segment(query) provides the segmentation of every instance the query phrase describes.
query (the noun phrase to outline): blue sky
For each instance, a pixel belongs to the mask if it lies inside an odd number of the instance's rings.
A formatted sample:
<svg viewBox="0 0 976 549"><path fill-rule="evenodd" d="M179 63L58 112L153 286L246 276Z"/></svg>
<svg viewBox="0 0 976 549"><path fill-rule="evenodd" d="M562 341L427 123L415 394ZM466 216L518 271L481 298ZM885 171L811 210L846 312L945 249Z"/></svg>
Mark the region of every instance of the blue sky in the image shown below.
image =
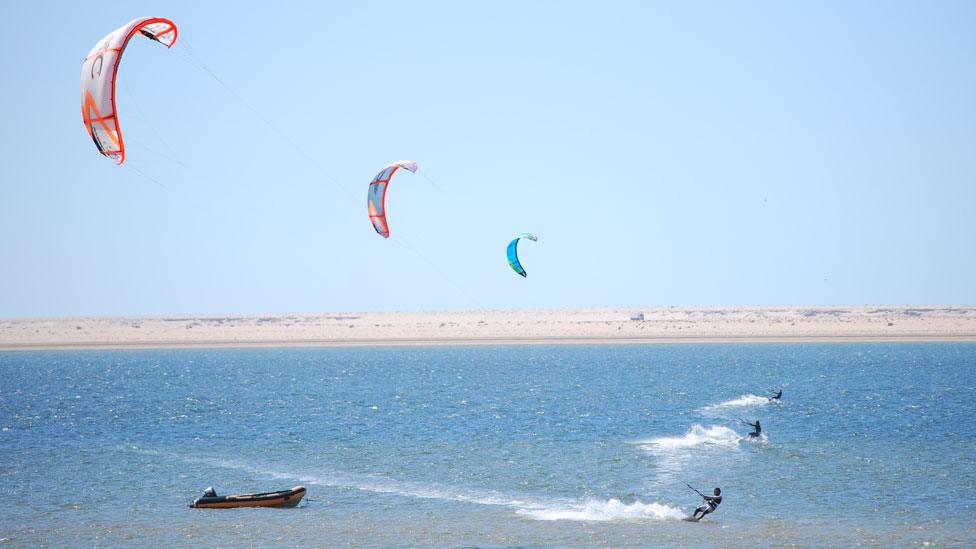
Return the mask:
<svg viewBox="0 0 976 549"><path fill-rule="evenodd" d="M131 1L90 4L71 2L0 2L0 43L8 53L0 114L6 122L0 189L0 317L677 305L975 304L976 292L976 4L969 2L490 2L205 3ZM128 151L125 168L99 156L82 125L78 90L81 62L96 41L131 19L143 15L169 17L180 27L179 41L172 51L135 36L119 67L119 113ZM386 164L397 159L415 159L427 177L399 172L386 196L392 239L379 238L369 223L365 206L367 182ZM520 245L526 280L511 272L504 257L508 240L523 231L540 238Z"/></svg>

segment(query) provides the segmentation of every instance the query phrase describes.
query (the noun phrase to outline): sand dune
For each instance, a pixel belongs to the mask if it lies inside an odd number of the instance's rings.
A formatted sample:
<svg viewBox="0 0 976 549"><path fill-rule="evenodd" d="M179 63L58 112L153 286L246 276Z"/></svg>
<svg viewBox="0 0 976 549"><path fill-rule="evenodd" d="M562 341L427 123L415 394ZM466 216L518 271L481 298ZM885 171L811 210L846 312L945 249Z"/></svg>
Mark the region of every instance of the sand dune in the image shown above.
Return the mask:
<svg viewBox="0 0 976 549"><path fill-rule="evenodd" d="M581 308L577 309L338 313L160 317L0 319L0 349L220 346L247 346L449 344L617 342L621 343L755 341L900 341L957 340L976 341L976 307L843 306L839 307L744 308L740 307L692 308ZM643 321L633 318L643 312Z"/></svg>

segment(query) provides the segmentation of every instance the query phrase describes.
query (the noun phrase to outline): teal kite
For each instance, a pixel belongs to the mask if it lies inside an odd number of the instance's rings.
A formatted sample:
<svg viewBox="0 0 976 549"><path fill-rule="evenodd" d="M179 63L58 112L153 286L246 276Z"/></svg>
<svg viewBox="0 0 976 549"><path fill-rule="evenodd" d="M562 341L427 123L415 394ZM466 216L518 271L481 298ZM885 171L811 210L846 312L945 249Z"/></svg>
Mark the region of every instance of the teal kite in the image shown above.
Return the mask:
<svg viewBox="0 0 976 549"><path fill-rule="evenodd" d="M511 268L517 273L523 277L527 277L527 274L520 262L517 255L517 244L520 239L525 238L534 241L538 241L537 237L529 233L522 233L517 236L508 244L507 251L507 257Z"/></svg>

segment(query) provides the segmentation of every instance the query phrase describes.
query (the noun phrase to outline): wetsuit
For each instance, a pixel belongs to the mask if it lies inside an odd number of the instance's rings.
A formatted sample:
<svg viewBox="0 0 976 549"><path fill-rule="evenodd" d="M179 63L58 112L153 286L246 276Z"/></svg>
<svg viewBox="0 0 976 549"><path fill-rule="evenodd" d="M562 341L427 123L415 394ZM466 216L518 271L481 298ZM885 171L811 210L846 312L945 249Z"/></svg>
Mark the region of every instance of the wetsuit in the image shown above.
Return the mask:
<svg viewBox="0 0 976 549"><path fill-rule="evenodd" d="M778 400L780 399L782 394L782 390L779 390L776 394L770 397L769 398L770 401L774 400Z"/></svg>
<svg viewBox="0 0 976 549"><path fill-rule="evenodd" d="M753 427L754 431L747 434L751 438L758 438L761 433L761 427L758 419L754 424L752 423L744 422L748 425Z"/></svg>
<svg viewBox="0 0 976 549"><path fill-rule="evenodd" d="M694 511L693 516L696 520L699 520L716 509L722 500L722 496L702 496L705 501L705 503Z"/></svg>

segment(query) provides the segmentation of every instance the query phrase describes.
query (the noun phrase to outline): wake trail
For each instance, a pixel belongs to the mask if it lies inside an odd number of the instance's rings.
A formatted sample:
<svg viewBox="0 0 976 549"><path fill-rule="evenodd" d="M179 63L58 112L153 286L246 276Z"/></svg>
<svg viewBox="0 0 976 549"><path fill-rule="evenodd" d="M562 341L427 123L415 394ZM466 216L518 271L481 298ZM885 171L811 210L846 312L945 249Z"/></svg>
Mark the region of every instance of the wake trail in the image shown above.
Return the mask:
<svg viewBox="0 0 976 549"><path fill-rule="evenodd" d="M599 522L622 521L655 520L682 520L687 516L683 511L673 506L654 502L646 503L638 501L628 504L616 498L605 500L589 499L583 502L567 506L532 510L524 509L516 510L518 514L528 516L536 520L549 521L567 520L576 521L594 521Z"/></svg>
<svg viewBox="0 0 976 549"><path fill-rule="evenodd" d="M521 516L540 521L596 521L603 522L616 521L681 520L687 515L679 508L666 504L637 501L626 503L615 497L604 500L591 498L587 499L524 497L491 490L478 490L427 483L418 483L391 479L376 475L350 473L338 471L322 472L294 472L259 466L236 459L213 458L172 455L168 456L187 463L237 470L270 478L299 482L311 485L358 490L368 492L414 498L457 502L509 508ZM157 453L146 451L139 451L143 453Z"/></svg>
<svg viewBox="0 0 976 549"><path fill-rule="evenodd" d="M721 447L729 448L738 446L739 441L743 439L737 432L728 427L717 425L704 426L694 423L683 436L661 437L636 441L639 446L655 453L675 453L694 448Z"/></svg>
<svg viewBox="0 0 976 549"><path fill-rule="evenodd" d="M718 414L725 412L746 408L761 406L771 402L768 397L751 394L745 394L737 398L708 406L698 409L698 411L704 414Z"/></svg>
<svg viewBox="0 0 976 549"><path fill-rule="evenodd" d="M741 450L740 443L745 439L731 428L720 425L703 426L699 424L693 424L683 435L659 437L634 441L639 448L653 457L656 465L656 476L655 483L661 487L673 484L700 470L704 464L711 466L720 463L727 463L739 459Z"/></svg>

